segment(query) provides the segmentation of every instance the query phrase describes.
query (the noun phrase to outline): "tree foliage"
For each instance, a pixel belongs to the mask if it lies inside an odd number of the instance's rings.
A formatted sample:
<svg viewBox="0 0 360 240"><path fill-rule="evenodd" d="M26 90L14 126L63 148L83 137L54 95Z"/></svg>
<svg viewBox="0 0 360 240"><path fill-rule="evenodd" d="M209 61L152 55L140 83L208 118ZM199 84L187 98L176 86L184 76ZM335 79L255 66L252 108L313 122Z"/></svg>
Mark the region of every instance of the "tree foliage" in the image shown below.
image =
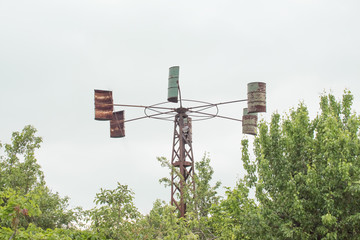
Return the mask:
<svg viewBox="0 0 360 240"><path fill-rule="evenodd" d="M217 181L212 187L212 179L214 171L210 164L210 158L206 152L203 157L200 161L195 162L195 168L194 181L196 186L194 191L192 187L188 188L185 188L186 193L185 195L187 203L187 210L191 212L196 212L198 216L196 217L204 217L208 216L210 207L214 204L218 203L220 199L218 195L217 190L221 185L221 181ZM169 161L166 158L162 157L157 159L163 167L167 167L170 171L174 171L179 177L182 177L180 173L178 168L173 167ZM164 177L158 181L163 184L167 187L171 186L171 181L169 177Z"/></svg>
<svg viewBox="0 0 360 240"><path fill-rule="evenodd" d="M225 199L218 204L214 205L210 208L211 214L209 224L214 235L219 239L264 239L262 230L264 226L262 224L261 217L259 213L259 209L254 200L249 197L249 189L243 181L239 181L234 189L227 188Z"/></svg>
<svg viewBox="0 0 360 240"><path fill-rule="evenodd" d="M168 204L160 200L156 200L150 213L145 216L142 220L138 222L140 232L139 236L142 237L139 239L165 239L169 240L176 239L199 239L197 235L193 233L190 222L184 219L177 216L177 212L175 211L175 207Z"/></svg>
<svg viewBox="0 0 360 240"><path fill-rule="evenodd" d="M36 129L30 125L24 127L22 131L12 133L11 143L4 144L4 156L0 156L0 226L10 228L16 232L18 228L27 228L31 223L44 229L50 228L51 229L65 227L70 227L71 223L76 220L75 212L80 209L68 210L68 197L61 198L58 193L53 193L46 185L43 172L35 157L35 150L39 148L43 138L36 136Z"/></svg>
<svg viewBox="0 0 360 240"><path fill-rule="evenodd" d="M136 228L137 228L135 223L140 219L141 215L138 211L133 202L134 197L134 193L125 185L118 183L117 188L112 190L101 189L100 193L96 194L94 202L96 203L96 207L89 211L91 225L91 229L98 233L106 239L134 239L138 232Z"/></svg>
<svg viewBox="0 0 360 240"><path fill-rule="evenodd" d="M6 187L15 189L24 194L28 193L36 188L45 184L43 172L35 157L35 150L39 148L43 138L35 136L36 129L28 124L21 132L15 132L12 134L11 143L4 145L5 156L0 157L0 190Z"/></svg>
<svg viewBox="0 0 360 240"><path fill-rule="evenodd" d="M249 140L242 140L242 159L246 175L239 180L234 188L227 188L225 198L220 198L217 192L221 182L213 183L212 177L214 172L207 154L200 160L196 162L194 179L196 186L195 192L192 188L186 189L187 213L185 218L178 217L175 207L161 200L155 201L153 208L146 216L139 212L134 203L134 193L128 186L118 183L115 189L101 189L95 196L95 207L87 211L68 208L68 198L52 192L46 185L43 172L34 155L35 150L40 147L41 138L35 136L36 130L30 126L26 126L22 132L14 132L11 144L4 144L4 156L0 156L0 239L73 239L94 240L111 239L115 240L130 239L307 239L360 239L360 118L352 110L353 97L350 92L345 92L341 101L336 100L332 94L320 96L320 111L314 119L310 119L307 108L303 103L283 116L277 113L273 114L270 122L262 121L259 125L259 132L254 141L254 157L249 149ZM158 158L162 165L180 174L165 158ZM81 230L75 228L80 224L71 225L82 219L88 220ZM171 182L169 178L164 178L160 181L169 187Z"/></svg>
<svg viewBox="0 0 360 240"><path fill-rule="evenodd" d="M209 222L210 210L211 206L219 203L220 198L216 190L221 186L221 182L218 181L212 186L212 179L214 171L210 164L210 158L206 152L200 161L195 162L195 172L194 177L195 187L195 191L191 188L184 188L187 205L186 221L187 227L191 229L193 234L200 239L213 239L215 236L210 229ZM158 158L162 165L163 166L168 168L176 173L180 178L182 177L178 169L173 167L166 158ZM160 179L160 183L164 183L166 187L171 185L171 181L169 178L165 177Z"/></svg>
<svg viewBox="0 0 360 240"><path fill-rule="evenodd" d="M350 92L345 92L342 101L337 101L333 95L322 95L320 103L321 111L315 119L311 120L306 106L301 103L297 109L291 110L289 114L281 118L279 113L272 114L271 123L261 122L259 128L259 134L255 140L255 161L251 161L247 149L247 140L243 141L243 156L244 166L248 173L245 178L248 187L255 187L259 210L259 216L263 226L263 239L355 239L359 237L360 217L360 164L359 117L351 111L353 97Z"/></svg>

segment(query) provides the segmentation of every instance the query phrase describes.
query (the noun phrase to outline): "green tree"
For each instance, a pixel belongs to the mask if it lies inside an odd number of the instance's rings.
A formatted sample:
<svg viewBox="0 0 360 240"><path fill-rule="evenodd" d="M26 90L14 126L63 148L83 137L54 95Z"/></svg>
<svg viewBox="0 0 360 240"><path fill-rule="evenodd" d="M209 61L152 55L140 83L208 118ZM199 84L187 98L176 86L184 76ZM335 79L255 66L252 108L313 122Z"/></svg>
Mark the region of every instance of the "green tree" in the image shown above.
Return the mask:
<svg viewBox="0 0 360 240"><path fill-rule="evenodd" d="M135 239L138 234L138 231L136 223L142 216L133 203L134 194L128 186L118 183L118 186L114 190L101 189L100 193L97 193L94 201L97 206L88 212L90 219L91 229L107 239Z"/></svg>
<svg viewBox="0 0 360 240"><path fill-rule="evenodd" d="M213 204L217 204L220 200L220 196L218 195L217 190L221 185L221 181L217 181L212 187L211 184L212 178L214 171L210 164L210 160L209 155L205 153L203 157L200 161L195 162L195 183L196 187L194 196L193 201L194 205L193 206L194 210L198 212L199 217L208 217L210 208Z"/></svg>
<svg viewBox="0 0 360 240"><path fill-rule="evenodd" d="M24 240L99 240L106 239L92 232L87 230L65 229L59 229L61 228L53 229L47 229L45 230L36 226L32 224L28 224L30 225L25 229L21 228L17 230L16 239L12 229L8 228L0 228L0 239L9 240L19 239Z"/></svg>
<svg viewBox="0 0 360 240"><path fill-rule="evenodd" d="M255 140L255 160L251 161L248 152L248 140L242 140L244 166L248 173L245 177L247 187L255 187L259 211L258 221L262 224L262 233L255 233L249 238L276 239L360 239L360 143L359 134L360 118L351 110L353 98L350 92L345 92L341 101L337 101L333 95L322 95L320 103L321 112L311 121L306 106L302 103L288 114L281 118L279 113L273 113L270 124L263 121L259 125L259 133Z"/></svg>
<svg viewBox="0 0 360 240"><path fill-rule="evenodd" d="M210 208L212 204L218 203L220 196L218 196L217 189L221 186L221 182L217 181L212 187L211 184L214 171L210 164L211 160L206 152L203 157L200 161L195 162L195 172L194 176L195 186L195 191L193 191L192 187L188 188L185 188L187 201L187 210L191 212L195 212L198 217L203 217L208 216ZM167 167L170 171L172 170L181 177L182 177L178 169L172 166L170 162L164 157L161 157L157 159L163 167ZM171 181L169 177L164 177L158 181L163 184L167 187L171 186Z"/></svg>
<svg viewBox="0 0 360 240"><path fill-rule="evenodd" d="M19 226L27 227L29 223L33 223L37 226L45 229L50 228L71 227L71 222L76 221L76 214L80 209L68 210L68 197L63 198L57 193L53 193L46 185L41 167L38 163L35 156L35 150L39 148L42 141L41 137L36 136L36 129L29 125L24 127L21 132L13 132L10 144L4 144L4 151L5 155L0 157L0 192L15 192L17 196L32 196L31 201L36 201L34 204L38 207L41 214L30 214L22 217ZM2 218L0 221L0 226L9 227L12 225ZM3 194L2 204L0 203L1 207L5 207L9 199Z"/></svg>
<svg viewBox="0 0 360 240"><path fill-rule="evenodd" d="M34 191L39 197L37 201L38 206L41 211L41 215L33 216L28 218L28 222L30 222L44 229L67 228L72 228L78 224L83 215L83 211L81 207L69 208L69 196L62 197L57 193L52 192L47 186L41 186Z"/></svg>
<svg viewBox="0 0 360 240"><path fill-rule="evenodd" d="M212 206L210 210L211 214L209 224L214 235L219 239L227 240L228 239L263 239L263 237L255 237L258 236L262 236L262 230L263 228L261 219L259 215L259 209L254 200L249 197L249 189L243 181L239 181L234 189L227 188L226 197L218 204Z"/></svg>
<svg viewBox="0 0 360 240"><path fill-rule="evenodd" d="M193 233L191 228L189 222L184 219L177 216L177 212L175 211L175 207L165 203L164 201L156 200L150 213L144 217L144 218L137 222L138 226L140 230L139 239L162 239L166 240L191 239L200 239L197 235Z"/></svg>
<svg viewBox="0 0 360 240"><path fill-rule="evenodd" d="M5 156L0 157L0 190L6 187L16 189L22 193L25 194L39 186L45 184L43 172L35 157L35 150L39 148L43 138L35 136L36 129L28 124L21 132L13 132L11 140L11 144L5 144L4 147Z"/></svg>
<svg viewBox="0 0 360 240"><path fill-rule="evenodd" d="M214 171L210 164L210 160L209 155L205 153L203 157L200 161L195 162L195 172L194 176L195 186L195 191L193 191L193 188L185 187L185 196L187 204L187 209L186 218L187 226L192 229L193 234L194 234L201 239L211 239L215 237L212 232L210 228L208 223L208 219L210 215L210 207L215 204L218 204L220 197L217 192L217 189L221 186L221 182L217 181L213 186L212 183L212 179ZM158 158L162 165L163 166L173 170L180 177L182 177L178 169L172 166L166 158ZM164 178L160 179L160 183L164 183L166 187L171 185L171 180L165 176Z"/></svg>
<svg viewBox="0 0 360 240"><path fill-rule="evenodd" d="M38 215L41 213L39 208L36 202L38 196L33 194L29 193L25 195L20 195L14 190L9 188L7 189L3 189L0 193L0 213L1 225L6 225L10 226L13 232L10 237L11 240L16 234L20 225L22 219L24 221L26 217L30 217Z"/></svg>

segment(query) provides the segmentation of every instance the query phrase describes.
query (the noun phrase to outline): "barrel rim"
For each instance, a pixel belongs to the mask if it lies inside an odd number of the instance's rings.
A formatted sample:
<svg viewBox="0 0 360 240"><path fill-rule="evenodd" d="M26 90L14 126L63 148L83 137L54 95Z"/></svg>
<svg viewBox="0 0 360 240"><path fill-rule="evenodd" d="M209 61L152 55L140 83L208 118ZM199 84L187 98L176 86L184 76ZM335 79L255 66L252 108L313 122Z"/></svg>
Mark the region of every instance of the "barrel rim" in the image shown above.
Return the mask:
<svg viewBox="0 0 360 240"><path fill-rule="evenodd" d="M250 82L249 84L248 82L248 86L250 84L261 83L262 84L266 84L266 82Z"/></svg>
<svg viewBox="0 0 360 240"><path fill-rule="evenodd" d="M108 92L112 93L112 91L110 90L94 89L94 92L103 93Z"/></svg>

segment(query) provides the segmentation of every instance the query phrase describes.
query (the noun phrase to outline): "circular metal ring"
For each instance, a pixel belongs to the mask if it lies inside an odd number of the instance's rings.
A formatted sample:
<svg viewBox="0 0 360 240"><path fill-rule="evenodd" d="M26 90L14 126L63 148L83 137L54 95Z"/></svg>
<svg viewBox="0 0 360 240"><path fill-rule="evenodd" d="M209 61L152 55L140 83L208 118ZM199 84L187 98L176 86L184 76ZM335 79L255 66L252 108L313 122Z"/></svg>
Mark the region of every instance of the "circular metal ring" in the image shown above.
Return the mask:
<svg viewBox="0 0 360 240"><path fill-rule="evenodd" d="M180 110L185 110L187 115L191 117L193 121L198 121L207 120L213 118L217 116L219 112L218 105L214 104L208 102L188 99L183 99L184 102L196 103L197 105L189 107L176 108L172 108L172 109L168 111L157 107L163 105L171 103L165 102L154 104L145 108L144 109L144 113L146 117L151 118L163 120L172 121L172 119ZM197 110L191 110L194 108L200 108Z"/></svg>

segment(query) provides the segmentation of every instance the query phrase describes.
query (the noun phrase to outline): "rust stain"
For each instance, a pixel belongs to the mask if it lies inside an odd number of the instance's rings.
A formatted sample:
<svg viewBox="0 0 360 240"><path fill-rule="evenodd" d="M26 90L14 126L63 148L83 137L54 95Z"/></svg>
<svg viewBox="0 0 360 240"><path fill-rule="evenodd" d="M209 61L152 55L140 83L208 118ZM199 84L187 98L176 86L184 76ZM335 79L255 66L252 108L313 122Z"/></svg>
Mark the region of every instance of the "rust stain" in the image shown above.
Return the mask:
<svg viewBox="0 0 360 240"><path fill-rule="evenodd" d="M248 84L248 111L249 113L266 112L266 83L260 82L254 82Z"/></svg>
<svg viewBox="0 0 360 240"><path fill-rule="evenodd" d="M258 120L257 113L248 113L248 109L246 108L245 107L242 119L242 130L243 134L257 135L257 121Z"/></svg>
<svg viewBox="0 0 360 240"><path fill-rule="evenodd" d="M113 102L112 91L99 90L95 90L94 96L95 106L95 120L111 120L113 117Z"/></svg>
<svg viewBox="0 0 360 240"><path fill-rule="evenodd" d="M115 112L111 115L113 116L111 120L110 121L110 137L113 138L118 138L125 137L124 115L124 111L117 111L119 112Z"/></svg>

